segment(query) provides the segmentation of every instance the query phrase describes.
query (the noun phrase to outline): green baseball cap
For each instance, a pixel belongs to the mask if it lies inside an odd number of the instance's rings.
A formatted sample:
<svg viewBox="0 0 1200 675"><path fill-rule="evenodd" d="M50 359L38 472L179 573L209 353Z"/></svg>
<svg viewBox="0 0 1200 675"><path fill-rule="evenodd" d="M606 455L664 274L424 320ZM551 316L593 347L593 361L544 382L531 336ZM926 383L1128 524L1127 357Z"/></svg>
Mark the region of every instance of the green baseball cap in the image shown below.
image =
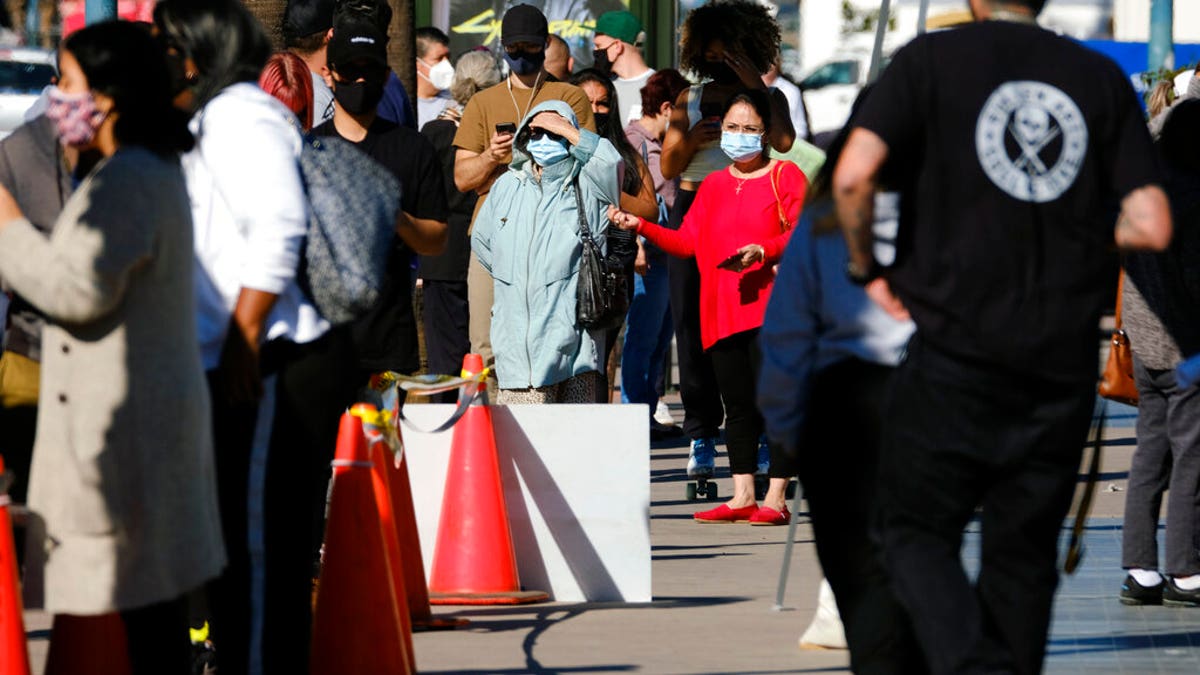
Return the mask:
<svg viewBox="0 0 1200 675"><path fill-rule="evenodd" d="M604 13L598 19L595 26L595 33L609 36L626 43L637 44L639 34L644 30L642 25L635 15L628 11L622 10L617 10Z"/></svg>

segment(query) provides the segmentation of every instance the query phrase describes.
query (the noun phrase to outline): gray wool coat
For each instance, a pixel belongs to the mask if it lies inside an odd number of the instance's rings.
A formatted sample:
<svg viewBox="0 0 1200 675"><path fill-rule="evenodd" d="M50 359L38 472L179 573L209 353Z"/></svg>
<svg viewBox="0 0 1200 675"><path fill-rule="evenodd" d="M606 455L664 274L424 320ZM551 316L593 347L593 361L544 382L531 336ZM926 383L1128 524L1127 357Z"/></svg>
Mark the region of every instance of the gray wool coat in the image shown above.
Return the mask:
<svg viewBox="0 0 1200 675"><path fill-rule="evenodd" d="M192 222L183 174L177 158L166 159L139 148L123 149L97 167L67 202L49 240L26 220L13 221L0 229L0 275L50 320L44 331L40 407L28 502L45 531L30 541L25 592L27 605L59 613L88 615L136 608L177 597L218 574L225 562L217 505L209 404L194 323Z"/></svg>

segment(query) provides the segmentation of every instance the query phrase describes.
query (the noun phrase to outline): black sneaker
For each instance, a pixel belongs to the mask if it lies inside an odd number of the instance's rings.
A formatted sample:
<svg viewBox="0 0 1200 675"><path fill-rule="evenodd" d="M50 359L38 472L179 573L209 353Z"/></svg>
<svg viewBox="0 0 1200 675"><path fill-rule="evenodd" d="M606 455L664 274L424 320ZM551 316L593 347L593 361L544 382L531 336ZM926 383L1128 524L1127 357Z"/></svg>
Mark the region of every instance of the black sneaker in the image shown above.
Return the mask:
<svg viewBox="0 0 1200 675"><path fill-rule="evenodd" d="M1200 607L1200 589L1187 590L1179 588L1173 579L1169 579L1163 591L1162 604L1174 607Z"/></svg>
<svg viewBox="0 0 1200 675"><path fill-rule="evenodd" d="M1158 584L1151 586L1141 586L1132 575L1128 575L1123 582L1119 596L1119 600L1123 604L1132 606L1151 605L1159 605L1164 604L1164 598L1167 592L1164 588L1164 582L1160 580ZM1200 595L1195 596L1200 600Z"/></svg>

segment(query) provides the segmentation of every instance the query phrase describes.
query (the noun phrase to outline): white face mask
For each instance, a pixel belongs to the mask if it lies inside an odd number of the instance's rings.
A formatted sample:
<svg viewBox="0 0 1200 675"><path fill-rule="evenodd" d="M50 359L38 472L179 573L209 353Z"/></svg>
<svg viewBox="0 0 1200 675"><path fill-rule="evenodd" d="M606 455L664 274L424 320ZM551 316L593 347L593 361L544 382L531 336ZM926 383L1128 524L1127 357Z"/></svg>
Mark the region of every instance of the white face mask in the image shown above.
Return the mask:
<svg viewBox="0 0 1200 675"><path fill-rule="evenodd" d="M418 73L438 90L445 90L449 89L452 83L454 75L454 68L448 59L444 59L431 66L422 59L416 59L421 63L427 66L429 70L428 76Z"/></svg>

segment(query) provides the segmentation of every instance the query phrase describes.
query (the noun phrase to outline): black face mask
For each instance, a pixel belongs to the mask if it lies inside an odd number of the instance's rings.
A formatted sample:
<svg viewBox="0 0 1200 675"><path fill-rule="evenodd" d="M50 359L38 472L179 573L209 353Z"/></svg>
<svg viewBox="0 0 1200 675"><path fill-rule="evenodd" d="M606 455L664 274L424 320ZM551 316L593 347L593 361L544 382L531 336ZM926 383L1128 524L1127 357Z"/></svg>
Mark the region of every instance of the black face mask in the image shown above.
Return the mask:
<svg viewBox="0 0 1200 675"><path fill-rule="evenodd" d="M598 112L593 114L594 119L598 135L606 138L611 117L611 113L600 113Z"/></svg>
<svg viewBox="0 0 1200 675"><path fill-rule="evenodd" d="M738 75L733 69L723 62L710 62L706 64L711 77L715 82L724 83L732 83L738 81Z"/></svg>
<svg viewBox="0 0 1200 675"><path fill-rule="evenodd" d="M608 56L608 49L598 49L593 51L593 68L607 76L612 74L612 63Z"/></svg>
<svg viewBox="0 0 1200 675"><path fill-rule="evenodd" d="M360 115L374 110L382 99L386 80L365 80L358 82L335 82L334 97L338 104L351 115Z"/></svg>

